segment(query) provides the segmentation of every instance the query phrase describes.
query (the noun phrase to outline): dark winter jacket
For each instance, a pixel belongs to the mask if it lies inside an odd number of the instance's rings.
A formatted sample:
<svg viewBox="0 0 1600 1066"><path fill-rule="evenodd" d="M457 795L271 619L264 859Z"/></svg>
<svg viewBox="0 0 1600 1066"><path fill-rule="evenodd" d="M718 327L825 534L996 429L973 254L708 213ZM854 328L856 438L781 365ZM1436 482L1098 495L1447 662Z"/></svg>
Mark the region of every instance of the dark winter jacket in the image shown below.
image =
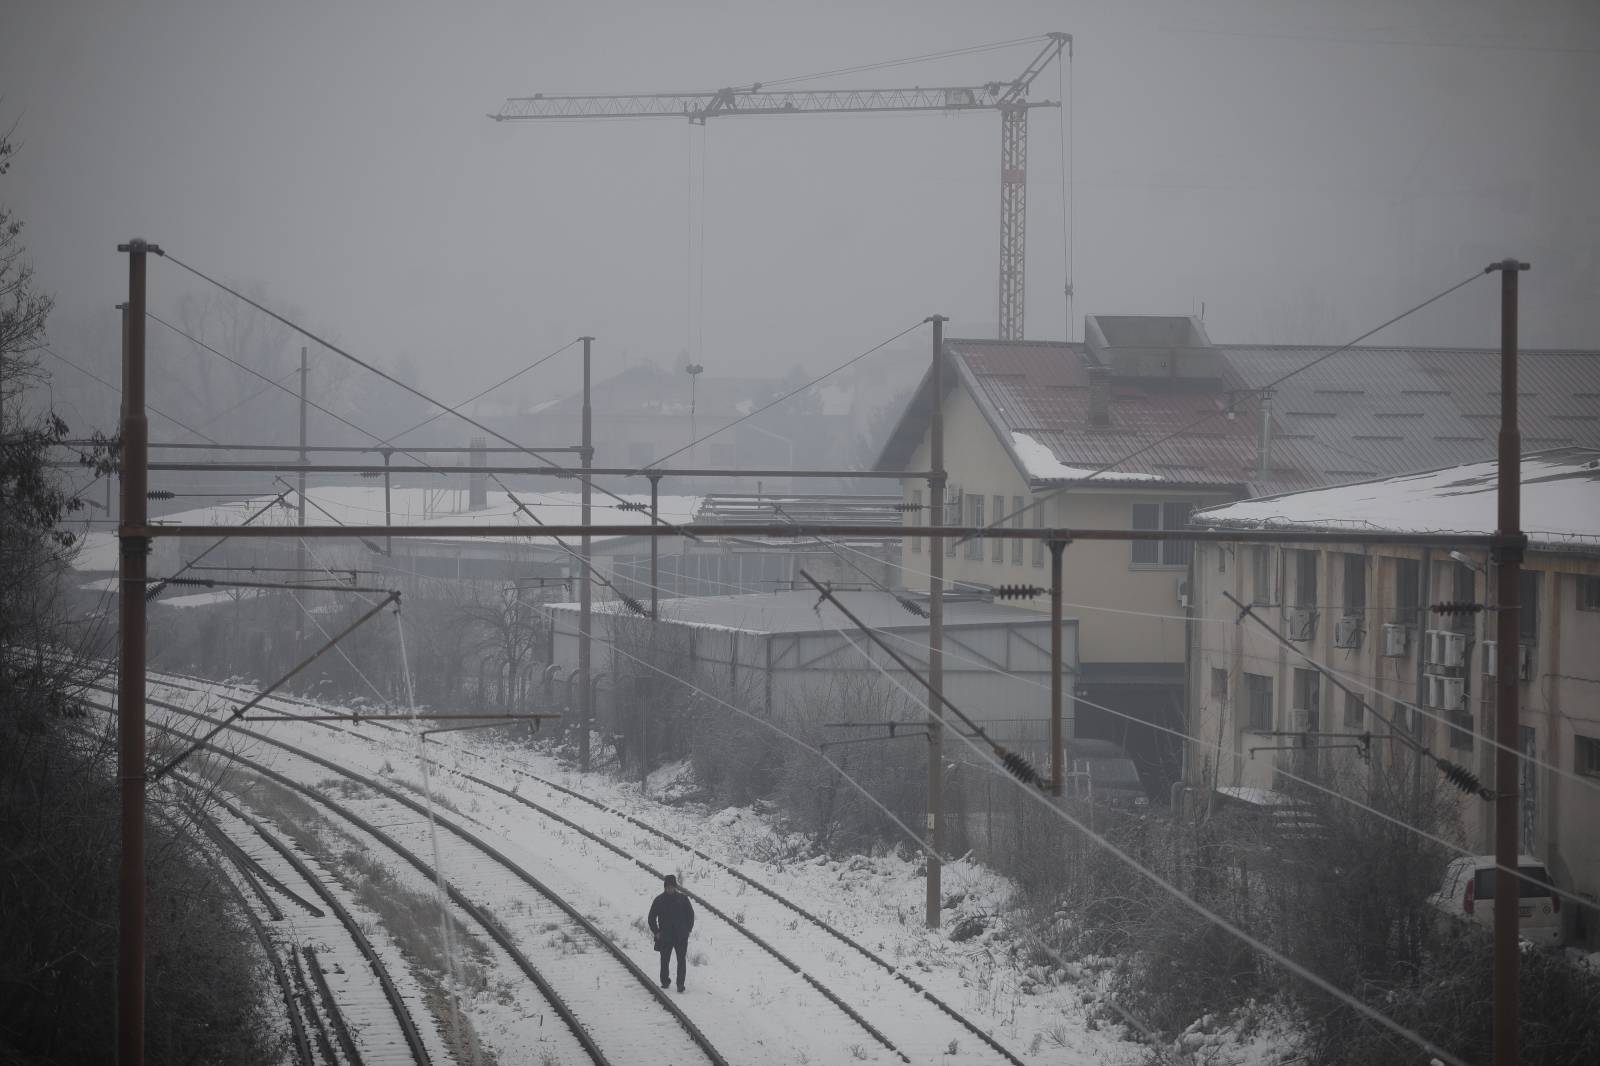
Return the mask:
<svg viewBox="0 0 1600 1066"><path fill-rule="evenodd" d="M649 912L648 921L650 930L662 944L686 941L694 923L694 910L688 897L680 892L663 892L654 899Z"/></svg>

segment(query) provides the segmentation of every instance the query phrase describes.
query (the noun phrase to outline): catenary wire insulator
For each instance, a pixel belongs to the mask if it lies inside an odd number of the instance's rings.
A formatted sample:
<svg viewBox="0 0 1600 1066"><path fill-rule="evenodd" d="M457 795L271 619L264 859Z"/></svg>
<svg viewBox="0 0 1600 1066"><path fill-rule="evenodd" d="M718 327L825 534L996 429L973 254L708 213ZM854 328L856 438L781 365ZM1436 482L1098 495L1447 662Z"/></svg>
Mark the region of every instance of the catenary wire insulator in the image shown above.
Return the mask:
<svg viewBox="0 0 1600 1066"><path fill-rule="evenodd" d="M1483 604L1470 601L1446 601L1431 605L1430 609L1433 613L1443 615L1453 615L1476 614L1486 609Z"/></svg>
<svg viewBox="0 0 1600 1066"><path fill-rule="evenodd" d="M1037 770L1020 754L1013 752L1006 752L1000 757L1004 768L1021 782L1043 789L1046 785Z"/></svg>
<svg viewBox="0 0 1600 1066"><path fill-rule="evenodd" d="M992 592L994 599L1033 599L1049 590L1031 585L1000 585L993 588Z"/></svg>
<svg viewBox="0 0 1600 1066"><path fill-rule="evenodd" d="M1455 787L1464 793L1476 795L1487 800L1492 800L1494 797L1491 791L1485 788L1477 777L1467 768L1436 756L1434 760L1436 766L1447 780Z"/></svg>

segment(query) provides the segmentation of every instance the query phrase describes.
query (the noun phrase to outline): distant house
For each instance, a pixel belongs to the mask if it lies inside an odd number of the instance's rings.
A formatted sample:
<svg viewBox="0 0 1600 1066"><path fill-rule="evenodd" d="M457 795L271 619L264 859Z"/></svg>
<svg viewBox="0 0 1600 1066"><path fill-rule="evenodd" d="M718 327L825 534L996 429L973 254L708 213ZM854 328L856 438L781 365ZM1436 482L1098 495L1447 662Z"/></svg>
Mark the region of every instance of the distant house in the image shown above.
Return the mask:
<svg viewBox="0 0 1600 1066"><path fill-rule="evenodd" d="M1497 473L1494 462L1479 462L1339 486L1248 500L1196 512L1194 524L1238 533L1236 541L1196 545L1190 581L1195 613L1189 671L1190 734L1205 739L1186 758L1186 780L1209 796L1221 790L1277 788L1283 771L1300 774L1351 760L1353 736L1369 731L1381 737L1390 729L1361 704L1490 783L1494 778L1495 625L1493 613L1436 615L1426 605L1444 600L1494 604L1498 578L1486 552L1339 543L1341 530L1490 534L1496 526ZM1519 748L1562 773L1524 762L1520 782L1522 851L1541 857L1561 887L1600 899L1600 682L1600 449L1565 448L1525 454L1522 464L1522 522L1530 541L1521 583ZM1240 623L1225 591L1254 608L1308 657L1333 669L1361 698L1345 693L1259 627ZM1474 797L1459 804L1469 850L1492 852L1493 809ZM1252 534L1267 529L1326 530L1328 541L1283 547L1255 541ZM1568 908L1569 930L1594 947L1600 940L1594 908ZM1394 745L1377 739L1370 755L1386 759Z"/></svg>
<svg viewBox="0 0 1600 1066"><path fill-rule="evenodd" d="M1246 497L1304 489L1494 454L1499 351L1355 347L1327 357L1325 348L1215 345L1199 320L1184 316L1094 316L1087 316L1082 344L947 339L943 396L932 398L931 375L925 376L875 464L881 470L921 471L929 466L929 414L935 401L945 413L947 524L981 525L1028 508L1016 521L1040 527L1174 528L1184 526L1191 511ZM1185 627L1189 549L1184 543L1076 543L1065 548L1065 599L1082 619L1078 735L1119 740L1175 778L1180 748L1169 734L1136 726L1140 721L1175 729L1184 725ZM1534 447L1600 446L1600 353L1531 351L1522 354L1524 443ZM980 587L1019 582L1049 583L1045 548L993 541L946 547L948 580ZM911 533L902 556L906 585L927 587L925 543ZM904 501L915 506L927 500L924 480L903 480ZM908 526L939 517L913 511Z"/></svg>
<svg viewBox="0 0 1600 1066"><path fill-rule="evenodd" d="M674 452L665 469L703 468L765 470L854 468L859 465L856 447L874 407L890 398L892 385L907 375L842 375L690 448L690 442L727 426L807 380L799 371L786 378L701 373L692 380L682 369L670 370L651 363L637 363L595 382L592 391L592 427L596 466L640 468ZM524 409L484 417L498 430L520 442L563 445L577 442L581 431L581 394L574 393ZM753 477L747 480L664 480L663 491L755 491L760 487L787 490L826 486L790 484L788 479ZM627 491L648 491L648 484L641 479Z"/></svg>

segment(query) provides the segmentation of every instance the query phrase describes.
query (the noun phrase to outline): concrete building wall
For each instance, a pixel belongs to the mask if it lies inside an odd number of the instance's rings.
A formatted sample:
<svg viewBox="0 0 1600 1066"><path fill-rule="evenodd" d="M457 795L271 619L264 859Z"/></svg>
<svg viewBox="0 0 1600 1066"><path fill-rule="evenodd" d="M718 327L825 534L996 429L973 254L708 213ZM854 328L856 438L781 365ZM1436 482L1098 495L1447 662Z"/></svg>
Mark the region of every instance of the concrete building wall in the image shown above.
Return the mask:
<svg viewBox="0 0 1600 1066"><path fill-rule="evenodd" d="M1295 671L1308 665L1251 621L1236 622L1239 610L1222 595L1225 589L1243 602L1266 601L1254 608L1270 625L1288 634L1298 599L1299 551L1311 555L1319 584L1316 633L1293 645L1352 685L1389 721L1412 732L1434 752L1471 768L1487 784L1494 779L1494 678L1484 675L1485 641L1493 639L1493 613L1456 616L1402 612L1402 587L1414 576L1416 594L1404 601L1424 605L1449 599L1493 603L1493 572L1462 567L1441 550L1397 548L1352 549L1332 543L1282 548L1243 541L1196 546L1193 582L1197 617L1192 632L1188 695L1190 744L1185 766L1186 783L1206 794L1222 786L1281 787L1300 752L1249 750L1297 743L1271 731L1388 732L1388 726L1352 706L1325 677L1315 680L1321 703L1315 723L1297 696ZM1538 763L1522 762L1522 848L1545 861L1560 887L1600 900L1600 775L1582 749L1589 739L1600 745L1600 610L1583 608L1582 581L1600 579L1600 557L1532 550L1524 567L1537 575L1537 622L1532 643L1532 676L1518 689L1524 750ZM1344 555L1364 558L1364 632L1359 647L1339 647L1337 620L1349 614ZM1493 815L1487 804L1464 795L1458 803L1462 846L1479 854L1493 851ZM1452 669L1430 662L1429 631L1462 635L1466 649L1461 667ZM1251 674L1273 694L1270 729L1250 721ZM1463 701L1451 707L1429 695L1429 675L1460 677ZM1600 944L1600 912L1572 907L1568 930ZM1383 626L1411 622L1405 655L1385 655ZM1266 552L1270 591L1257 593L1256 552ZM1327 752L1324 762L1354 765L1352 752ZM1395 745L1374 741L1374 758L1393 758Z"/></svg>
<svg viewBox="0 0 1600 1066"><path fill-rule="evenodd" d="M1083 619L1082 654L1084 663L1183 663L1185 623L1178 617L1159 618L1140 615L1182 616L1178 583L1187 577L1187 563L1135 565L1132 547L1126 542L1082 542L1067 546L1063 559L1065 598ZM1020 519L1029 526L1069 526L1132 529L1134 504L1188 501L1198 508L1230 499L1228 493L1076 488L1035 493L1006 452L969 393L956 388L945 403L945 450L948 475L947 500L956 492L983 497L983 522L993 523L996 502L1003 502L1002 516L1014 510L1018 500L1026 504L1055 496ZM1026 583L1050 585L1049 552L1030 543L1017 547L995 539L976 547L962 544L946 561L946 581L964 581L987 585ZM927 543L908 538L902 558L906 586L927 589ZM927 485L919 479L902 482L905 502L928 504ZM911 459L912 469L928 468L930 443L924 438ZM908 526L936 519L925 511L909 513ZM1048 612L1047 596L1017 605ZM975 512L966 501L958 524L971 523Z"/></svg>

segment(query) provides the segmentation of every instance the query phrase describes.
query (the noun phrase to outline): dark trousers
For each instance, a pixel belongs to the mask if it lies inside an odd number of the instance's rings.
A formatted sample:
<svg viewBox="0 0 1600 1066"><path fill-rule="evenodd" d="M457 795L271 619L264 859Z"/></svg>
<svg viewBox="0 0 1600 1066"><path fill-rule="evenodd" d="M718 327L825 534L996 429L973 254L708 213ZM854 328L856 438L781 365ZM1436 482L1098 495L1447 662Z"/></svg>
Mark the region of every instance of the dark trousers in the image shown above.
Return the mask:
<svg viewBox="0 0 1600 1066"><path fill-rule="evenodd" d="M669 978L669 962L675 951L677 957L676 982L680 988L685 985L686 966L687 936L673 940L661 940L663 946L659 949L660 959L660 980L663 986L667 985Z"/></svg>

